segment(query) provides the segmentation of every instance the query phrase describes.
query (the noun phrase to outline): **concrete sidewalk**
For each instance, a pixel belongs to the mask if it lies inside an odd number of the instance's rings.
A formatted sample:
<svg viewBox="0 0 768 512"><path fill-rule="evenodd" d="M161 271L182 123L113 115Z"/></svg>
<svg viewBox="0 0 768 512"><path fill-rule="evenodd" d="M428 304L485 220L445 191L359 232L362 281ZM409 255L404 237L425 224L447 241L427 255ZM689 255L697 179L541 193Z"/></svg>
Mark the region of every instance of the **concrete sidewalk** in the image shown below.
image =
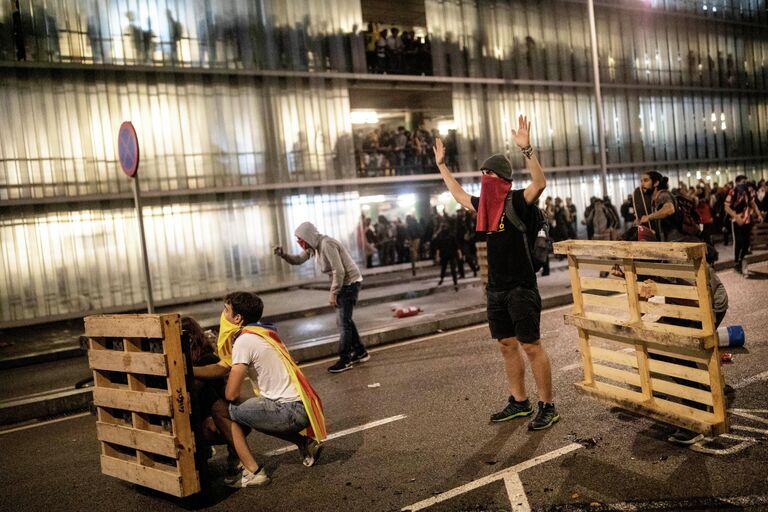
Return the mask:
<svg viewBox="0 0 768 512"><path fill-rule="evenodd" d="M409 271L394 271L388 278L380 277L378 283L368 283L361 294L361 304L355 309L355 320L365 345L371 347L485 322L484 293L477 277L460 281L461 288L455 293L450 278L437 288L437 270L423 269L414 281ZM90 389L74 389L74 383L91 375L85 356L69 359L7 369L0 374L0 425L13 423L80 410L87 407L91 396ZM335 312L326 304L328 291L312 289L294 289L262 295L268 317L275 321L281 335L297 361L307 361L333 356L337 353L338 335ZM563 261L551 260L551 276L538 278L544 309L572 303L568 272ZM175 311L194 316L206 326L217 326L221 307L221 302L210 302ZM392 309L402 306L414 306L422 308L422 314L401 319L392 318ZM721 260L715 267L719 270L733 267L733 261L724 247L719 247ZM768 260L768 252L750 256L751 262ZM79 347L73 347L74 352L80 355Z"/></svg>

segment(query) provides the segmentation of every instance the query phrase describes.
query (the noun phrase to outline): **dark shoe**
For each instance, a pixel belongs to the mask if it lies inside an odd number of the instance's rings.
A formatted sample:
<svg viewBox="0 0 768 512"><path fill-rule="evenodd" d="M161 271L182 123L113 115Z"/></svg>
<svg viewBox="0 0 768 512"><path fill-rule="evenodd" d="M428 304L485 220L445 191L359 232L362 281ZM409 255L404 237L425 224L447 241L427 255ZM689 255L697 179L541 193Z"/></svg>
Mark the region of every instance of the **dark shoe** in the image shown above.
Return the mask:
<svg viewBox="0 0 768 512"><path fill-rule="evenodd" d="M501 411L492 415L489 420L493 423L498 422L505 422L517 418L530 416L533 413L531 405L528 399L520 402L515 401L514 397L510 396L506 407Z"/></svg>
<svg viewBox="0 0 768 512"><path fill-rule="evenodd" d="M440 279L437 285L437 286L441 286L443 282L443 279Z"/></svg>
<svg viewBox="0 0 768 512"><path fill-rule="evenodd" d="M370 360L370 356L366 350L363 350L361 353L357 354L353 354L352 358L351 359L351 363L354 364L362 363L367 361Z"/></svg>
<svg viewBox="0 0 768 512"><path fill-rule="evenodd" d="M352 362L340 360L333 365L328 368L329 373L340 373L352 369L353 365Z"/></svg>
<svg viewBox="0 0 768 512"><path fill-rule="evenodd" d="M541 400L538 403L538 411L536 416L529 424L528 429L534 431L543 430L549 428L561 419L559 415L556 411L554 404L545 404Z"/></svg>
<svg viewBox="0 0 768 512"><path fill-rule="evenodd" d="M692 445L701 440L704 439L704 435L699 433L684 429L677 428L667 439L670 442L681 445L686 446Z"/></svg>

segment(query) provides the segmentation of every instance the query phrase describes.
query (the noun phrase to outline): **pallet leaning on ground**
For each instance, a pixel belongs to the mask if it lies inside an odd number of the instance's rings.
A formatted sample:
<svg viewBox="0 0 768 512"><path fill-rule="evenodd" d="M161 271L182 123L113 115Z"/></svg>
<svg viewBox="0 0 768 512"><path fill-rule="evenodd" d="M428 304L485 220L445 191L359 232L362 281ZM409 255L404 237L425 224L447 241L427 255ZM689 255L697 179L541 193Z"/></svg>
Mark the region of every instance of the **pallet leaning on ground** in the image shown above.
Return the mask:
<svg viewBox="0 0 768 512"><path fill-rule="evenodd" d="M579 391L597 399L677 426L710 435L727 432L724 390L710 291L709 268L705 259L706 249L703 243L659 243L568 240L554 244L555 253L567 255L574 303L572 314L565 315L565 323L578 329L584 380L576 385ZM690 327L669 324L681 320L695 325Z"/></svg>
<svg viewBox="0 0 768 512"><path fill-rule="evenodd" d="M190 416L191 412L190 397L187 386L186 364L180 341L180 320L177 314L159 315L106 315L85 317L85 331L89 339L89 363L94 375L93 401L97 409L97 436L101 444L101 467L104 474L180 497L189 496L200 492L200 478L195 466L195 445Z"/></svg>

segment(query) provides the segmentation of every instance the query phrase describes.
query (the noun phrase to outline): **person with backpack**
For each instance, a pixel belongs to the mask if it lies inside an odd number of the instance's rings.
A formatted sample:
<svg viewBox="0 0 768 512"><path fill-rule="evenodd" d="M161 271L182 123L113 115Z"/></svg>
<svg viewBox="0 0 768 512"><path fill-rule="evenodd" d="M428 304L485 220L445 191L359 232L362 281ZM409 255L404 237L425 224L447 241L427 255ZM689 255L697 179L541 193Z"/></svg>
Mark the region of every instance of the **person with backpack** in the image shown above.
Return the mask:
<svg viewBox="0 0 768 512"><path fill-rule="evenodd" d="M668 178L655 171L650 171L641 175L641 187L643 191L651 191L652 212L641 216L639 220L639 225L651 223L660 241L672 241L682 237L675 214L677 209L674 197L669 190Z"/></svg>
<svg viewBox="0 0 768 512"><path fill-rule="evenodd" d="M737 272L743 273L743 259L749 248L752 225L752 212L761 224L764 219L755 201L756 197L754 190L749 186L746 175L738 175L735 180L735 185L726 198L724 208L732 223L732 229L734 237L734 258Z"/></svg>
<svg viewBox="0 0 768 512"><path fill-rule="evenodd" d="M513 189L512 165L503 154L492 155L482 164L480 197L472 196L463 189L445 163L445 149L441 140L437 138L433 151L441 176L449 191L456 201L470 211L477 211L476 231L486 236L488 269L487 300L487 316L492 337L498 341L504 364L510 396L502 410L492 415L490 419L495 423L531 416L533 409L526 395L523 353L527 356L536 384L539 398L537 414L528 426L528 430L544 430L555 424L560 418L554 404L550 361L541 341L540 330L541 302L535 274L546 258L546 234L547 223L536 202L546 187L544 172L530 144L530 122L522 114L518 120L518 129L512 131L513 140L524 156L532 182L524 189Z"/></svg>

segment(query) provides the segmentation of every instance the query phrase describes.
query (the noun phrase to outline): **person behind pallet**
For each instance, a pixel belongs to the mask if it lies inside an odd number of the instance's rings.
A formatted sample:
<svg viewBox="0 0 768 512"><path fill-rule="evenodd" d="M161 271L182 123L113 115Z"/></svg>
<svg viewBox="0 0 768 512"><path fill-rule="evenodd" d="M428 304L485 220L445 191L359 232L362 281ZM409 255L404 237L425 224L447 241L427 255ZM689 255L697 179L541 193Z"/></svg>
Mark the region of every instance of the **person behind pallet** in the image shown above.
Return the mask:
<svg viewBox="0 0 768 512"><path fill-rule="evenodd" d="M757 219L758 223L762 223L764 219L756 203L756 194L753 188L748 184L746 175L738 175L735 180L735 186L729 191L724 204L724 211L730 218L734 239L734 258L737 272L747 275L744 271L743 260L749 250L750 238L753 224L752 219L753 213Z"/></svg>
<svg viewBox="0 0 768 512"><path fill-rule="evenodd" d="M201 379L196 377L191 390L193 409L197 411L200 422L199 430L207 446L226 444L226 440L215 424L212 413L213 404L217 401L224 398L226 378ZM191 317L183 316L181 320L181 341L185 351L189 351L193 367L199 367L218 364L221 359L216 355L213 341L209 340L198 322ZM234 450L231 450L229 459L233 459L235 454Z"/></svg>
<svg viewBox="0 0 768 512"><path fill-rule="evenodd" d="M290 354L272 326L259 323L263 312L263 302L257 295L247 292L232 292L225 297L217 346L221 362L194 369L195 378L209 378L215 375L228 375L224 399L216 401L213 406L213 417L217 427L237 453L242 466L239 472L225 480L226 484L237 488L269 483L270 479L264 468L257 463L246 442L245 426L297 445L304 466L312 467L318 459L326 435L325 418L321 400ZM246 377L250 378L255 396L241 402L240 397L242 384Z"/></svg>
<svg viewBox="0 0 768 512"><path fill-rule="evenodd" d="M346 248L338 241L333 238L320 234L315 226L309 222L305 222L296 227L295 234L303 251L299 256L286 253L281 245L274 247L273 252L292 265L300 265L307 261L310 257L314 256L322 272L331 275L331 283L329 301L330 305L337 309L337 324L341 330L338 349L339 360L327 369L332 373L338 373L351 369L353 365L368 361L370 356L362 343L356 326L352 317L363 279L360 271Z"/></svg>
<svg viewBox="0 0 768 512"><path fill-rule="evenodd" d="M554 406L550 360L540 338L541 300L525 233L513 226L509 216L515 216L528 226L532 220L541 216L534 210L539 197L546 187L544 172L530 144L530 122L522 114L518 120L518 129L512 131L513 140L525 157L527 168L531 176L531 184L524 189L512 189L512 167L508 159L502 154L491 155L481 166L482 175L480 197L470 196L453 176L445 163L445 150L441 140L437 139L433 149L438 168L449 191L457 202L471 211L478 211L476 232L486 234L488 268L487 307L488 319L492 337L498 340L504 363L510 395L503 409L491 416L491 422L501 422L532 415L533 411L526 394L524 378L525 370L522 352L527 356L536 382L539 398L538 413L528 426L529 430L542 430L550 427L561 419ZM511 205L514 211L506 213L506 205Z"/></svg>

